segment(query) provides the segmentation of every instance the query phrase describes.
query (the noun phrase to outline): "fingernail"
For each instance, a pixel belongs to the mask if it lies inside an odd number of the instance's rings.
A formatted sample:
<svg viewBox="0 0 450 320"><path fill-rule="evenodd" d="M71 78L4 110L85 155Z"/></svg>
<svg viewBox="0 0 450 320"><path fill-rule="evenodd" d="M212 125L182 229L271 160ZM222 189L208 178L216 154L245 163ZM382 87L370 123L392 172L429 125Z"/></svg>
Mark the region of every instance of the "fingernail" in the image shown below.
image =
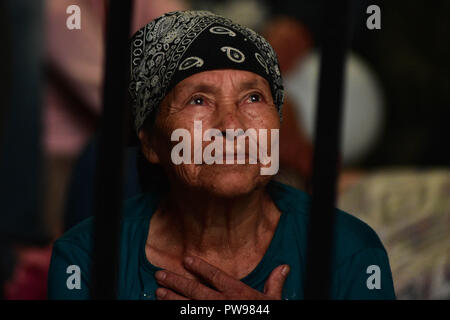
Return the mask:
<svg viewBox="0 0 450 320"><path fill-rule="evenodd" d="M161 281L165 279L166 277L166 273L162 271L158 271L155 273L155 277L156 279Z"/></svg>
<svg viewBox="0 0 450 320"><path fill-rule="evenodd" d="M167 292L167 290L163 288L158 288L156 291L156 295L161 298L164 298L166 296Z"/></svg>
<svg viewBox="0 0 450 320"><path fill-rule="evenodd" d="M289 267L290 266L286 265L282 268L281 272L283 276L287 276L287 275L289 272Z"/></svg>
<svg viewBox="0 0 450 320"><path fill-rule="evenodd" d="M186 257L184 260L185 264L190 265L192 264L193 260L191 257Z"/></svg>

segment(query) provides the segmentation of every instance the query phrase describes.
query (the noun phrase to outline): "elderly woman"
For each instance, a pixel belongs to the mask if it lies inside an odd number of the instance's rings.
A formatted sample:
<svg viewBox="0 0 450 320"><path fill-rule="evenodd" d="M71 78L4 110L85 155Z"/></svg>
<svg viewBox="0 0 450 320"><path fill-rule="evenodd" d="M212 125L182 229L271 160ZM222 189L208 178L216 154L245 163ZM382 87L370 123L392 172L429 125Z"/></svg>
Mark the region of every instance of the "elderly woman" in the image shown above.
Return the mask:
<svg viewBox="0 0 450 320"><path fill-rule="evenodd" d="M306 236L308 227L309 197L303 192L271 180L277 169L277 140L283 100L282 82L276 55L271 46L258 34L227 19L205 11L171 12L151 22L135 34L132 40L130 89L133 100L135 128L140 140L142 154L159 179L150 190L126 201L122 218L118 299L302 299L305 275ZM335 250L332 267L333 273L332 297L336 299L395 299L387 253L375 232L367 225L346 213L336 210ZM93 219L89 218L73 228L55 242L49 275L49 297L59 299L89 299ZM240 145L230 131L243 136L245 143ZM251 147L255 142L258 148L256 156Z"/></svg>

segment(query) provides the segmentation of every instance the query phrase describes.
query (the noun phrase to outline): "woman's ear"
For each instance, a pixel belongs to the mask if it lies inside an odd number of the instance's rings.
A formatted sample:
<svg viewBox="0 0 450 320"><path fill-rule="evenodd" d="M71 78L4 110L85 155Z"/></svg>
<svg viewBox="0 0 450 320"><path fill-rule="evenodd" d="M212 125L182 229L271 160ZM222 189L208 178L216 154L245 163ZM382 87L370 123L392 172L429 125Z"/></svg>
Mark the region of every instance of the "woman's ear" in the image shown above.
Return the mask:
<svg viewBox="0 0 450 320"><path fill-rule="evenodd" d="M155 164L160 163L160 160L158 154L157 154L149 136L148 135L144 130L140 130L138 134L139 139L141 143L141 149L143 153L146 158L150 163Z"/></svg>

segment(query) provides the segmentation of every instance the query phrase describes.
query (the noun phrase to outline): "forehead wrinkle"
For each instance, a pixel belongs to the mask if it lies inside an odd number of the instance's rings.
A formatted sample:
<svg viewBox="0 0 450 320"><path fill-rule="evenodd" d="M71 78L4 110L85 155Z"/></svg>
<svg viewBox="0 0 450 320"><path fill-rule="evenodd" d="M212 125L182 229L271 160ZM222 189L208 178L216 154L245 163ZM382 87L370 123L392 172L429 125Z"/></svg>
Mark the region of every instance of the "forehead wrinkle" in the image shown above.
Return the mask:
<svg viewBox="0 0 450 320"><path fill-rule="evenodd" d="M175 92L175 96L181 94L185 92L199 92L212 93L216 93L220 90L220 86L216 85L214 85L214 82L208 83L210 82L205 82L204 80L200 80L193 83L186 83L182 84L176 88Z"/></svg>
<svg viewBox="0 0 450 320"><path fill-rule="evenodd" d="M227 72L227 73L218 75L214 72L208 76L198 77L195 79L191 79L188 81L183 81L176 85L173 91L175 101L178 96L182 96L186 93L201 92L215 94L221 93L227 85L223 82L224 78L229 78L231 86L236 90L236 89L240 91L255 88L264 89L270 92L269 84L266 79L256 75L252 75L249 80L249 75L232 72Z"/></svg>
<svg viewBox="0 0 450 320"><path fill-rule="evenodd" d="M261 78L256 78L256 79L245 81L244 81L239 84L239 88L245 90L247 89L258 88L270 89L266 80Z"/></svg>

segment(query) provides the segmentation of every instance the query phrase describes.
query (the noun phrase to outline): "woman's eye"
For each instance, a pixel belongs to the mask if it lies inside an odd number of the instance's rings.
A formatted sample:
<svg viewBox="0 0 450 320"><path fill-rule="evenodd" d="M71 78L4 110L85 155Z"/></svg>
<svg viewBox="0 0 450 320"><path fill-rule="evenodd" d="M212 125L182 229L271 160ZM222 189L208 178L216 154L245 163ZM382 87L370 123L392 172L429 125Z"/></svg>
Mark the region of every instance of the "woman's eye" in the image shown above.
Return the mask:
<svg viewBox="0 0 450 320"><path fill-rule="evenodd" d="M198 105L203 105L204 103L204 99L200 97L195 97L191 99L189 103L189 104Z"/></svg>
<svg viewBox="0 0 450 320"><path fill-rule="evenodd" d="M261 102L262 100L262 98L260 94L253 94L251 95L250 95L248 100L253 103L256 102Z"/></svg>

